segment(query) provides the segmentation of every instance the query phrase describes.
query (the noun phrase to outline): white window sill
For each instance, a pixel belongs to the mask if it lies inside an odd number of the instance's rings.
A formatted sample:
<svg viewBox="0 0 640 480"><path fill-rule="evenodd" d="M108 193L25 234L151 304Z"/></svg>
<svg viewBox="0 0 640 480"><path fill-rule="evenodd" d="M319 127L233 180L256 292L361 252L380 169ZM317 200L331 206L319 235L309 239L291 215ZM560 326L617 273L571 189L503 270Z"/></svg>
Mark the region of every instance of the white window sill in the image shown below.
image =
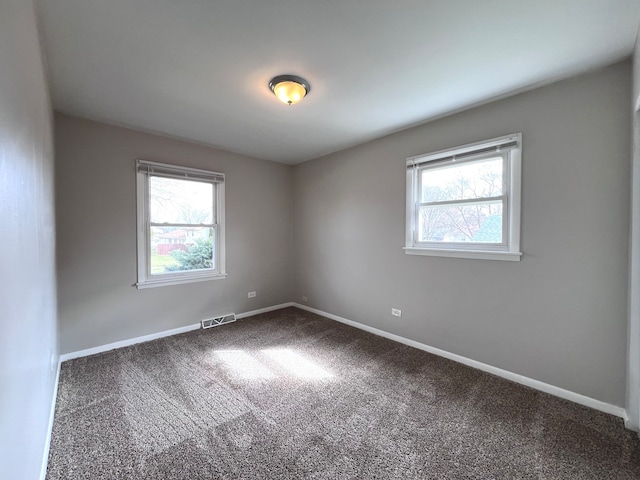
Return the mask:
<svg viewBox="0 0 640 480"><path fill-rule="evenodd" d="M435 256L442 257L463 258L489 260L512 261L520 261L523 252L486 251L459 250L447 249L432 249L409 247L404 247L405 253L411 255Z"/></svg>
<svg viewBox="0 0 640 480"><path fill-rule="evenodd" d="M214 280L226 279L227 273L222 274L199 276L176 278L176 277L164 279L157 279L142 281L135 284L138 289L145 289L165 286L185 284L199 282Z"/></svg>

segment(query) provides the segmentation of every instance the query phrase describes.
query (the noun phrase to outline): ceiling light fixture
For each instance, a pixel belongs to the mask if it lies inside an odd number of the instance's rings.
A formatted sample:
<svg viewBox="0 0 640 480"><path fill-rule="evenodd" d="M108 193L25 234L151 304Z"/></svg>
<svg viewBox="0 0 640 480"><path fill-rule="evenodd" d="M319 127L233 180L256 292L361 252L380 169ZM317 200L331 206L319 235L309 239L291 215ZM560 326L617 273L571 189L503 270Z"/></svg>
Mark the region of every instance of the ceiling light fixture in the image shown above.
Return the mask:
<svg viewBox="0 0 640 480"><path fill-rule="evenodd" d="M282 102L289 105L295 104L301 101L310 91L310 84L304 79L300 77L292 75L281 75L273 78L269 83L269 87L276 97Z"/></svg>

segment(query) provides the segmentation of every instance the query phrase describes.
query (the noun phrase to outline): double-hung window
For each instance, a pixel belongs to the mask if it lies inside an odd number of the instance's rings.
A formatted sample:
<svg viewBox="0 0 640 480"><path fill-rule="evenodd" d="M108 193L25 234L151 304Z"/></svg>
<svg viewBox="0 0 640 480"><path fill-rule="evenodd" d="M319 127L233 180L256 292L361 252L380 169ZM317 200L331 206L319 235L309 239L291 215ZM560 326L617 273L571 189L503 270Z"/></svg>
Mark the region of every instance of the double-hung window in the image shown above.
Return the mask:
<svg viewBox="0 0 640 480"><path fill-rule="evenodd" d="M513 134L507 136L413 157L407 159L407 203L405 252L409 254L504 260L519 260L521 255L520 248L520 208L521 134Z"/></svg>
<svg viewBox="0 0 640 480"><path fill-rule="evenodd" d="M136 160L137 176L138 252L138 288L144 288L201 281L225 277L224 231L224 174L203 170L141 160Z"/></svg>

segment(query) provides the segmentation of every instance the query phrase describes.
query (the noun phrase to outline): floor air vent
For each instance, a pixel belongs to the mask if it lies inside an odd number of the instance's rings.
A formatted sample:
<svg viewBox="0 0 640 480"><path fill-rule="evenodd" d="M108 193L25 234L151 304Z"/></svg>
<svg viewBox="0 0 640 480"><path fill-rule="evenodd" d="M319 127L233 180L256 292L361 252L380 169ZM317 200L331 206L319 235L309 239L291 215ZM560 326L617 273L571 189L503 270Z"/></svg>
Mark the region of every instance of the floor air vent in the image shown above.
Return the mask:
<svg viewBox="0 0 640 480"><path fill-rule="evenodd" d="M235 313L230 313L225 315L203 320L201 322L203 330L205 329L225 324L234 322L236 321L236 317Z"/></svg>

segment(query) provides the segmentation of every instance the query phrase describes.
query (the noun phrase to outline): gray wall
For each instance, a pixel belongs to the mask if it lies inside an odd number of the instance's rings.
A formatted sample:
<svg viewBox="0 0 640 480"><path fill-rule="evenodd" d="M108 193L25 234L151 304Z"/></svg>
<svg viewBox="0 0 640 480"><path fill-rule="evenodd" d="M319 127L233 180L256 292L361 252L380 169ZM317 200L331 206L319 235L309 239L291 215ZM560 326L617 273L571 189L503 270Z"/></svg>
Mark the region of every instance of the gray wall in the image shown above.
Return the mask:
<svg viewBox="0 0 640 480"><path fill-rule="evenodd" d="M44 455L53 396L58 355L57 346L54 233L52 119L32 1L7 0L0 2L0 222L2 234L2 261L0 271L0 426L0 478L14 480L39 478Z"/></svg>
<svg viewBox="0 0 640 480"><path fill-rule="evenodd" d="M308 297L308 305L414 340L620 406L625 405L629 212L631 65L625 61L602 70L502 100L293 167L258 160L184 142L62 115L56 116L59 311L63 352L70 352L194 323L203 318L230 311L242 312ZM405 157L514 132L523 132L523 163L522 262L507 262L409 256L403 254L405 206ZM227 174L227 280L141 290L135 289L135 157L219 170ZM403 309L401 320L390 315L391 307ZM258 290L257 299L246 299L248 290Z"/></svg>
<svg viewBox="0 0 640 480"><path fill-rule="evenodd" d="M291 289L292 207L291 202L292 166L254 159L207 147L63 115L56 114L56 180L59 307L61 351L66 353L196 323L202 319L229 312L240 313L289 301ZM133 285L136 281L136 207L134 162L136 158L209 169L226 174L226 279L138 290ZM257 290L257 297L249 300L246 292Z"/></svg>
<svg viewBox="0 0 640 480"><path fill-rule="evenodd" d="M626 406L629 419L627 423L628 427L636 430L640 430L640 113L638 109L640 105L640 41L637 36L632 60L633 64L633 85L632 108L633 127L632 166L631 183L632 187L631 202L631 232L629 286L629 318L628 341L627 392L627 401Z"/></svg>
<svg viewBox="0 0 640 480"><path fill-rule="evenodd" d="M309 306L622 407L625 403L629 210L631 66L626 62L592 73L492 103L294 167L295 300L307 295ZM523 132L522 247L524 254L521 262L511 262L412 256L403 254L405 230L405 157L512 133ZM402 308L402 318L391 317L390 308Z"/></svg>

